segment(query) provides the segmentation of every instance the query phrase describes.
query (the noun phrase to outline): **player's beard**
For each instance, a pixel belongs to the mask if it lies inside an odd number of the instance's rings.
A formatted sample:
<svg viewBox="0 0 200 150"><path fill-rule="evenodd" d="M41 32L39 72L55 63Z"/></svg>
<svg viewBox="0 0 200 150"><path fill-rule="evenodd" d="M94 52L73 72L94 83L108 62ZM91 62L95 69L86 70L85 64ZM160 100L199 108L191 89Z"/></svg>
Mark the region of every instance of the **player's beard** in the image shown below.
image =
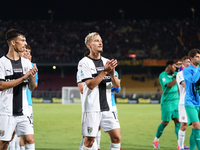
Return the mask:
<svg viewBox="0 0 200 150"><path fill-rule="evenodd" d="M199 65L199 62L194 62L194 65L197 66Z"/></svg>
<svg viewBox="0 0 200 150"><path fill-rule="evenodd" d="M20 48L14 47L14 51L18 53L20 52L24 52L23 48L20 49L22 50L18 49Z"/></svg>
<svg viewBox="0 0 200 150"><path fill-rule="evenodd" d="M21 51L16 47L14 47L14 51L18 53Z"/></svg>

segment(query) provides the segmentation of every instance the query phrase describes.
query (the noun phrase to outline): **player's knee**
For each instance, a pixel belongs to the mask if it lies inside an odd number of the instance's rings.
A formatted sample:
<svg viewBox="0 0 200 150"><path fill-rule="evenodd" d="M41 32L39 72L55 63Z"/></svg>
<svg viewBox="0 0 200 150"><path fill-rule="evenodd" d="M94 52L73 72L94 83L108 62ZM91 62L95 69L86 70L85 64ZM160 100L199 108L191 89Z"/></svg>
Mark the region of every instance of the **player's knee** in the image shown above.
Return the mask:
<svg viewBox="0 0 200 150"><path fill-rule="evenodd" d="M9 145L10 142L6 142L4 146L5 149L7 149Z"/></svg>
<svg viewBox="0 0 200 150"><path fill-rule="evenodd" d="M182 125L180 129L183 131L186 131L187 125Z"/></svg>
<svg viewBox="0 0 200 150"><path fill-rule="evenodd" d="M26 135L25 138L25 142L24 140L25 144L34 144L35 143L34 138L34 136L32 135Z"/></svg>
<svg viewBox="0 0 200 150"><path fill-rule="evenodd" d="M91 137L87 137L86 139L85 137L84 145L87 147L92 147L92 146L94 142L95 138Z"/></svg>
<svg viewBox="0 0 200 150"><path fill-rule="evenodd" d="M0 150L6 150L8 148L9 142L10 141L0 141Z"/></svg>
<svg viewBox="0 0 200 150"><path fill-rule="evenodd" d="M113 137L112 142L112 143L116 143L114 144L119 143L121 142L121 135L120 135Z"/></svg>
<svg viewBox="0 0 200 150"><path fill-rule="evenodd" d="M168 125L169 122L163 121L162 122L165 126Z"/></svg>

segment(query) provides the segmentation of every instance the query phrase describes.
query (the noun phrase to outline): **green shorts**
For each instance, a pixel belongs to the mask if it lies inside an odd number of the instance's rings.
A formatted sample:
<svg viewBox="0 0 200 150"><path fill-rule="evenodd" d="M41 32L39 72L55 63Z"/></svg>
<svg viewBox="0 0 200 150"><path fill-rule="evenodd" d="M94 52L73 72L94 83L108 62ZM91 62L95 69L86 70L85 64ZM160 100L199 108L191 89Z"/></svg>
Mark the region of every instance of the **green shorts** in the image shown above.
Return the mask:
<svg viewBox="0 0 200 150"><path fill-rule="evenodd" d="M200 121L200 107L190 106L185 106L185 108L188 120L188 125L190 125L194 122L196 122Z"/></svg>
<svg viewBox="0 0 200 150"><path fill-rule="evenodd" d="M161 120L167 122L168 122L172 119L179 118L179 116L178 107L173 107L175 108L170 107L170 108L164 105L165 106L161 106Z"/></svg>

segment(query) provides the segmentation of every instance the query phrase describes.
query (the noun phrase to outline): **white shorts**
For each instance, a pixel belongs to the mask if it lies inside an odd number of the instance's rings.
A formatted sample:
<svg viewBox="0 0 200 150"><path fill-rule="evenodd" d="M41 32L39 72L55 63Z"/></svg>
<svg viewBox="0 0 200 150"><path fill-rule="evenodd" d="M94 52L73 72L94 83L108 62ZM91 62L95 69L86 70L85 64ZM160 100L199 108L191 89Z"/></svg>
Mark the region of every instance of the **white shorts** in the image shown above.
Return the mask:
<svg viewBox="0 0 200 150"><path fill-rule="evenodd" d="M184 104L179 104L179 122L188 123L187 116Z"/></svg>
<svg viewBox="0 0 200 150"><path fill-rule="evenodd" d="M117 112L117 108L116 105L114 106L112 106L112 111Z"/></svg>
<svg viewBox="0 0 200 150"><path fill-rule="evenodd" d="M99 127L100 126L106 133L106 131L110 131L114 129L120 128L120 127L119 123L118 118L115 112L108 111L105 111L101 112L85 112L83 113L82 124L82 135L85 136L92 137L96 137Z"/></svg>
<svg viewBox="0 0 200 150"><path fill-rule="evenodd" d="M24 135L33 134L33 128L31 126L30 121L27 116L12 116L4 115L0 115L0 140L3 141L10 141L14 131L15 130L18 136Z"/></svg>

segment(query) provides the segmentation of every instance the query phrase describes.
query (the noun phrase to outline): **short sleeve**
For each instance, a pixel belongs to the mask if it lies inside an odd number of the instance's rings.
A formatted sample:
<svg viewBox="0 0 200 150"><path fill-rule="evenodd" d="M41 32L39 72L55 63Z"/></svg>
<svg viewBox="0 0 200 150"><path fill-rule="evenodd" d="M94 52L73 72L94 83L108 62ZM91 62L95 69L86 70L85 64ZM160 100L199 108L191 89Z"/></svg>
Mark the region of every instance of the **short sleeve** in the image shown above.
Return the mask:
<svg viewBox="0 0 200 150"><path fill-rule="evenodd" d="M28 71L32 68L34 64L32 64L30 60L26 59L25 60L27 61L28 65Z"/></svg>
<svg viewBox="0 0 200 150"><path fill-rule="evenodd" d="M81 82L80 73L81 72L77 71L77 83L80 83Z"/></svg>
<svg viewBox="0 0 200 150"><path fill-rule="evenodd" d="M162 73L159 75L159 79L160 85L163 87L161 88L165 87L166 84L170 82L169 79L166 74Z"/></svg>
<svg viewBox="0 0 200 150"><path fill-rule="evenodd" d="M91 72L91 71L89 66L86 62L83 61L79 62L78 67L78 71L80 75L80 80L83 82L89 79L92 79L93 78Z"/></svg>
<svg viewBox="0 0 200 150"><path fill-rule="evenodd" d="M176 78L177 84L181 84L182 81L184 81L183 72L181 71L182 72L178 72L176 76Z"/></svg>
<svg viewBox="0 0 200 150"><path fill-rule="evenodd" d="M0 81L4 81L5 80L5 76L4 65L3 66L2 62L0 62Z"/></svg>

